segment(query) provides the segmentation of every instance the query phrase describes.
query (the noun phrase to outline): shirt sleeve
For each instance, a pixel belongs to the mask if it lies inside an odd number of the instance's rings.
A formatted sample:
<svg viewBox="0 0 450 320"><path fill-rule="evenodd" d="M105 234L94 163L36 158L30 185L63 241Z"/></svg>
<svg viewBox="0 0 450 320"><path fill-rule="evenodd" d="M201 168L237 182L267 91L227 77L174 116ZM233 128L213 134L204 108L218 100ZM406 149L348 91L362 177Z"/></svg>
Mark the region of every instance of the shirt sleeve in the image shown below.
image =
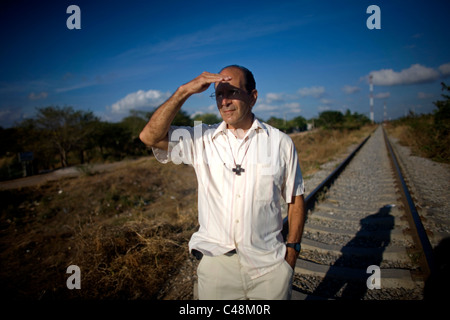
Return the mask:
<svg viewBox="0 0 450 320"><path fill-rule="evenodd" d="M301 171L298 156L297 151L293 142L289 137L285 152L286 156L286 167L283 196L286 203L292 203L292 197L304 194L305 190L304 186L304 182Z"/></svg>
<svg viewBox="0 0 450 320"><path fill-rule="evenodd" d="M182 164L180 163L188 164L192 165L193 161L194 154L193 127L171 126L168 133L169 141L167 150L152 147L152 151L155 157L159 162L164 163L172 162L176 164Z"/></svg>

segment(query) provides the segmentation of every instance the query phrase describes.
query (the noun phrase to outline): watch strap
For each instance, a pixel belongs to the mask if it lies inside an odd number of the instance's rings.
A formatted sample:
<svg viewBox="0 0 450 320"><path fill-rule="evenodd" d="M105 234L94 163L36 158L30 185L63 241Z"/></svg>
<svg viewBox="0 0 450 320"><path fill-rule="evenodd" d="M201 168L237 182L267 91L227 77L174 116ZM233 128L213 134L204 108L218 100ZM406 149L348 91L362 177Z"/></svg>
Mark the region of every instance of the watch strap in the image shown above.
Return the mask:
<svg viewBox="0 0 450 320"><path fill-rule="evenodd" d="M300 243L286 243L286 247L290 247L295 249L298 253L299 251L300 253L301 247Z"/></svg>

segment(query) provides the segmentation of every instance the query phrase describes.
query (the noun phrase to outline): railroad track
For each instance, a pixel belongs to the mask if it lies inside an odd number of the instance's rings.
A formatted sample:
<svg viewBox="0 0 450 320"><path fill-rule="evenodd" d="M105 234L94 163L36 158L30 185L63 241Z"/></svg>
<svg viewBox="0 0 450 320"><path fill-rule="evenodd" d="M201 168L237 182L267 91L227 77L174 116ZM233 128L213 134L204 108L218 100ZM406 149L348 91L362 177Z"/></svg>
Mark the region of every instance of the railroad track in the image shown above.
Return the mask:
<svg viewBox="0 0 450 320"><path fill-rule="evenodd" d="M292 299L302 300L317 299L373 299L377 300L392 299L422 299L424 282L432 267L431 248L396 162L396 158L391 155L392 149L383 128L379 126L333 173L306 197L307 215L302 242L302 250L296 264ZM287 219L285 219L285 230L287 230Z"/></svg>

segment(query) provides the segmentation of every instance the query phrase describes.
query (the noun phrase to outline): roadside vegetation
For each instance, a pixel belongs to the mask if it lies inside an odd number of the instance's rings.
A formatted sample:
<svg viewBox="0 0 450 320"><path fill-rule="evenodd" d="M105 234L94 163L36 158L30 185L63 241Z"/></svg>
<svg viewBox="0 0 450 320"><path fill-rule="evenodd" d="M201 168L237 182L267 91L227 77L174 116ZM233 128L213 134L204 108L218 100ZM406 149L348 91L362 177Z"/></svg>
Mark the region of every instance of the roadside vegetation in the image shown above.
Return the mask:
<svg viewBox="0 0 450 320"><path fill-rule="evenodd" d="M128 159L135 159L149 154L149 151L139 139L139 134L153 112L133 111L121 121L117 123L102 121L91 112L76 110L69 106L63 107L49 106L36 109L36 116L25 120L11 128L6 129L0 128L0 180L7 180L36 174L65 167L89 164L112 162ZM317 119L306 120L301 115L289 120L272 117L266 122L286 133L302 132L310 128L320 128L344 130L355 130L370 122L365 116L347 111L344 115L339 111L326 111L321 113ZM208 124L213 124L222 121L214 114L198 114L193 117L181 110L174 119L173 125L186 126L193 125L197 121Z"/></svg>
<svg viewBox="0 0 450 320"><path fill-rule="evenodd" d="M389 133L399 139L400 144L409 146L415 154L424 157L429 158L435 161L445 163L450 163L450 96L444 93L442 96L443 100L439 100L433 103L437 107L432 114L418 115L410 112L408 116L390 122L387 126ZM442 82L442 90L450 93L450 87Z"/></svg>

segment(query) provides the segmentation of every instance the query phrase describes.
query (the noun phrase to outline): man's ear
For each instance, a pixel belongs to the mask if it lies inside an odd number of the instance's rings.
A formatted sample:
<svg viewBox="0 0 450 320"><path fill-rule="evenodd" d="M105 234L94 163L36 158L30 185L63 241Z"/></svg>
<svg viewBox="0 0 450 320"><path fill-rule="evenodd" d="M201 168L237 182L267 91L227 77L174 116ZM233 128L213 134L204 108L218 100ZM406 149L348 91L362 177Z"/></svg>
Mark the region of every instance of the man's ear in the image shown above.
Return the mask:
<svg viewBox="0 0 450 320"><path fill-rule="evenodd" d="M250 97L251 95L250 106L253 107L255 105L258 97L258 91L255 89L251 92Z"/></svg>

